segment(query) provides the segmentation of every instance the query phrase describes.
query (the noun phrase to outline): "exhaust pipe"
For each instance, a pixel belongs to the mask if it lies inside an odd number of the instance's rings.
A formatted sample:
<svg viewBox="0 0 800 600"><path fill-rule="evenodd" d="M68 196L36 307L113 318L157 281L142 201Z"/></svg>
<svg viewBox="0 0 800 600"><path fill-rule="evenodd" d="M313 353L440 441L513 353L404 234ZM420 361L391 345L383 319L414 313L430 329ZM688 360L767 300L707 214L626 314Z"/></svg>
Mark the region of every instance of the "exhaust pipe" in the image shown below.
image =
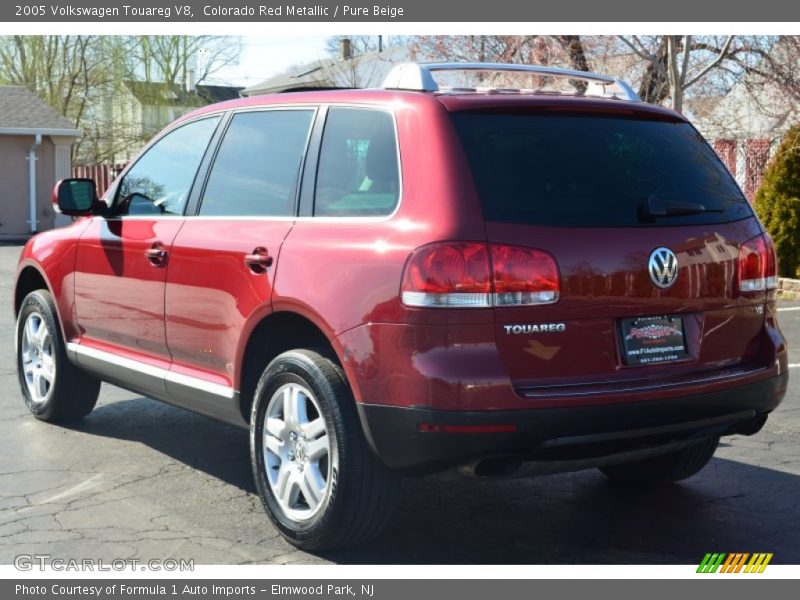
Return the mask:
<svg viewBox="0 0 800 600"><path fill-rule="evenodd" d="M520 456L510 455L499 455L481 458L466 464L459 467L459 471L463 474L472 477L480 478L503 477L507 477L511 476L521 468L523 461Z"/></svg>
<svg viewBox="0 0 800 600"><path fill-rule="evenodd" d="M536 460L531 458L526 459L521 455L493 455L479 458L462 465L458 469L462 475L478 478L526 477L568 472L614 465L646 459L682 449L697 443L698 439L690 438L654 446L638 448L604 455L567 459ZM743 426L748 429L736 431L743 433L762 426L766 416L747 423Z"/></svg>
<svg viewBox="0 0 800 600"><path fill-rule="evenodd" d="M749 436L759 432L763 428L769 416L765 414L757 417L752 421L737 425L731 428L730 433L740 434Z"/></svg>

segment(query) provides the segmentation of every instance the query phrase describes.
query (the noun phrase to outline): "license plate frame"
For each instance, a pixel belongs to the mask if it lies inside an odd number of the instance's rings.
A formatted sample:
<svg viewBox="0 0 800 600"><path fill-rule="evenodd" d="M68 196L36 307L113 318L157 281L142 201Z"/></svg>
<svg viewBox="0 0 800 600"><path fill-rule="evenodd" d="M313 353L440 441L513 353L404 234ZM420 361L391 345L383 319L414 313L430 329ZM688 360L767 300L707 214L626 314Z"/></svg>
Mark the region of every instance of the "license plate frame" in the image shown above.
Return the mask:
<svg viewBox="0 0 800 600"><path fill-rule="evenodd" d="M678 362L690 358L686 340L685 330L682 316L670 315L659 315L621 319L620 324L623 358L626 365L638 366Z"/></svg>

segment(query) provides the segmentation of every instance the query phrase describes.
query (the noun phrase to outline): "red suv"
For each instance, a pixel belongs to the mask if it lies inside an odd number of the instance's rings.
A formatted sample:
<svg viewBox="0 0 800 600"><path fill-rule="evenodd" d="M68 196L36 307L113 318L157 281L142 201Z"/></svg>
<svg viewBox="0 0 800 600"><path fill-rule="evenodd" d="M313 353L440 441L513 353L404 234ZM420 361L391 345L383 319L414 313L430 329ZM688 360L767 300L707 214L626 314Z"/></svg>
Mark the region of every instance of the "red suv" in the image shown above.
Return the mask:
<svg viewBox="0 0 800 600"><path fill-rule="evenodd" d="M696 473L710 460L722 435L756 433L786 393L788 352L775 318L776 261L772 243L727 170L692 125L676 112L642 103L625 83L602 75L536 67L480 64L405 64L393 70L382 89L303 92L243 99L201 108L161 132L99 200L91 180L60 181L53 198L62 213L79 217L72 226L37 235L23 249L15 289L17 363L23 396L34 416L51 422L83 417L94 408L101 380L250 429L253 476L269 517L290 543L312 550L350 544L375 536L387 520L401 474L422 474L453 467L476 476L534 474L597 467L614 481L640 485L678 481ZM485 81L516 71L545 89L440 87L433 75L457 69ZM549 89L556 79L575 82L572 94Z"/></svg>

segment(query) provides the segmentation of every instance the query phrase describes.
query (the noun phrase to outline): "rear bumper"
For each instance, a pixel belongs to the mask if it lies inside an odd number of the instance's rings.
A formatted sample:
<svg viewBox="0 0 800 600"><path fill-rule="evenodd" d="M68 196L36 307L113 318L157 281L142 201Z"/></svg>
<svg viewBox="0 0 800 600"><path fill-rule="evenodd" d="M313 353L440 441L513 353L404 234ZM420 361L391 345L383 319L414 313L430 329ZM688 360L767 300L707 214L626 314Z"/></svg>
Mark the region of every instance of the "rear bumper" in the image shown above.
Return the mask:
<svg viewBox="0 0 800 600"><path fill-rule="evenodd" d="M670 444L697 437L738 433L752 434L759 429L768 413L778 406L786 391L788 372L777 376L715 392L665 399L597 405L516 410L466 411L448 411L420 408L359 404L358 408L368 441L375 452L389 468L412 473L433 472L487 456L506 455L518 456L525 460L576 460L635 451L648 447ZM481 433L475 431L484 426L494 426L497 432ZM443 426L456 426L457 432L442 431Z"/></svg>

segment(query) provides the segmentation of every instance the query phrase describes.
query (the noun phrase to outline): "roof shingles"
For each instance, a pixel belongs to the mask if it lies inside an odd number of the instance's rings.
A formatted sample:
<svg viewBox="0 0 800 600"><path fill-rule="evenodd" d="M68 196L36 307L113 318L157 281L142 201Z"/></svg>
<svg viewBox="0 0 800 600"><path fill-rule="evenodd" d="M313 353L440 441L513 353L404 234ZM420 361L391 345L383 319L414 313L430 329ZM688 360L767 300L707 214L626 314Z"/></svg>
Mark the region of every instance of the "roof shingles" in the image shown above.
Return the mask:
<svg viewBox="0 0 800 600"><path fill-rule="evenodd" d="M149 82L130 80L126 80L124 84L138 101L144 105L189 106L199 106L238 98L242 87L200 84L196 85L194 90L189 91L184 86L176 84L172 85L161 82Z"/></svg>
<svg viewBox="0 0 800 600"><path fill-rule="evenodd" d="M77 127L23 86L6 86L0 85L0 129L6 128L54 130L61 130L74 131Z"/></svg>

